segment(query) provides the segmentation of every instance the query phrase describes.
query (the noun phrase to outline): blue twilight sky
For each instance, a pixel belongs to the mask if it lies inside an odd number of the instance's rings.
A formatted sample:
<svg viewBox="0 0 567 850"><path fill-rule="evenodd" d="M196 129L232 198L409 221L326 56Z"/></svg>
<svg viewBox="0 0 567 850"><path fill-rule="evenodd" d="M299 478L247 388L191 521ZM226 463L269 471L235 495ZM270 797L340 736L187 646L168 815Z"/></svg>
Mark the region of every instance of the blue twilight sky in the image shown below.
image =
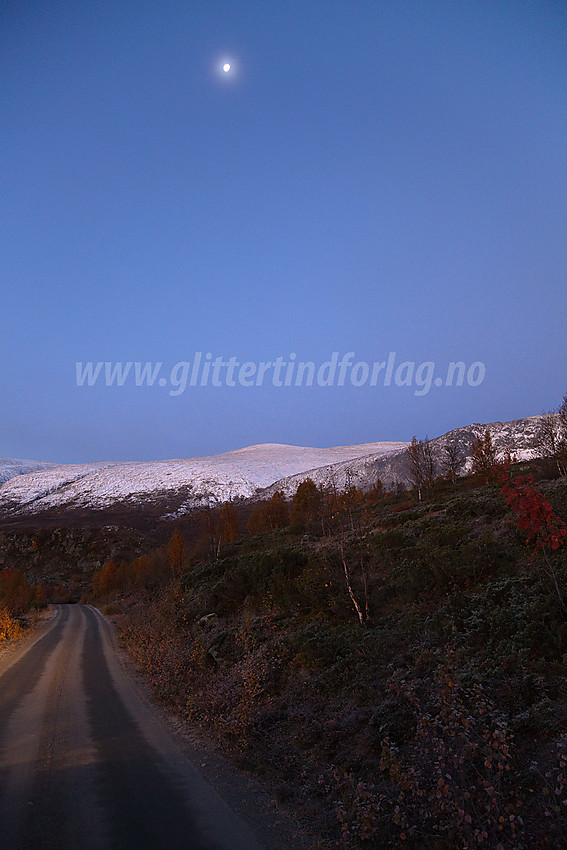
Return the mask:
<svg viewBox="0 0 567 850"><path fill-rule="evenodd" d="M561 0L257 0L4 0L0 5L0 208L1 282L0 455L66 462L199 456L263 442L324 446L437 435L470 422L514 419L553 408L567 390L567 8ZM196 351L239 363L312 361L317 369L335 353L370 365L396 353L391 380L354 386L347 369L343 386L274 386L274 372L267 370L262 386L243 386L239 371L217 373L219 386L180 386L174 364L194 361ZM135 386L134 367L121 386L107 386L103 369L93 386L77 385L76 362L164 363L153 386ZM435 363L435 376L445 375L449 361L485 365L482 383L478 365L459 387L415 382L419 364Z"/></svg>

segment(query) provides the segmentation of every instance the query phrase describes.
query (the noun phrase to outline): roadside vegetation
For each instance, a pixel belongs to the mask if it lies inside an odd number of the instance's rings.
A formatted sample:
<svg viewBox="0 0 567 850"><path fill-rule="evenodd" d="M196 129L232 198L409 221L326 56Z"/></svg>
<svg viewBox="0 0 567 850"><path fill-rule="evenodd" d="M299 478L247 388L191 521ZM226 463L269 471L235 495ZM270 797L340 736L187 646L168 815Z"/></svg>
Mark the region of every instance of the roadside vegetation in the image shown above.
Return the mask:
<svg viewBox="0 0 567 850"><path fill-rule="evenodd" d="M18 639L23 633L33 612L44 605L44 591L41 587L30 584L26 576L19 570L15 568L7 568L0 571L0 646L6 641Z"/></svg>
<svg viewBox="0 0 567 850"><path fill-rule="evenodd" d="M278 801L294 809L312 830L314 847L451 849L480 847L501 849L567 848L567 484L556 457L522 464L496 462L488 433L476 442L472 477L457 479L450 451L444 473L435 477L423 441L413 443L415 487L388 494L379 483L365 493L354 482L343 491L304 481L289 501L279 492L253 507L226 504L194 515L191 528L174 529L169 542L131 560L109 559L94 575L88 597L114 616L132 658L148 677L156 697L185 720L204 729L237 764L268 779Z"/></svg>

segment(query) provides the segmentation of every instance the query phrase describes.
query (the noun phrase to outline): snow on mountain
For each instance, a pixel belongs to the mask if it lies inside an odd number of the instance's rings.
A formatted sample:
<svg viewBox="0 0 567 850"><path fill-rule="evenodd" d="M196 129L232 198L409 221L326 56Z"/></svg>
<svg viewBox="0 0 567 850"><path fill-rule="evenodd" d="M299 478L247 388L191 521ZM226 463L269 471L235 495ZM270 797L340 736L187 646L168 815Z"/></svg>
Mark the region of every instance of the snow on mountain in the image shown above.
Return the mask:
<svg viewBox="0 0 567 850"><path fill-rule="evenodd" d="M341 490L350 483L363 488L370 488L379 478L387 489L397 486L408 487L412 482L407 451L408 443L403 443L390 452L371 453L331 465L321 466L307 474L302 473L284 478L267 488L263 495L267 497L277 490L282 490L288 497L294 493L299 483L307 477L312 478L318 486L332 484ZM456 444L460 455L459 474L467 474L472 468L472 442L489 429L497 457L502 460L508 451L517 461L528 460L537 456L538 437L542 416L533 416L508 422L477 423L453 430L430 441L437 475L444 473L445 446L451 443Z"/></svg>
<svg viewBox="0 0 567 850"><path fill-rule="evenodd" d="M268 496L277 489L291 496L300 482L309 476L320 485L333 484L340 489L351 483L366 489L380 479L387 488L411 485L406 442L379 442L351 446L316 448L271 444L257 445L209 457L148 462L117 462L51 466L26 472L24 466L11 478L0 485L0 515L4 520L36 513L51 512L102 510L119 506L128 510L152 510L154 516L169 518L182 516L198 506L232 499ZM536 457L541 416L534 416L509 422L479 423L456 429L430 441L438 475L443 473L444 448L450 443L456 444L460 454L459 474L466 474L472 467L472 442L489 428L497 453L502 457L509 451L518 461ZM13 461L15 465L29 462Z"/></svg>
<svg viewBox="0 0 567 850"><path fill-rule="evenodd" d="M136 505L150 501L167 500L176 502L175 515L180 515L201 504L251 496L280 478L308 471L319 466L332 464L369 455L375 456L399 449L403 443L370 443L361 445L322 449L274 444L253 446L210 457L148 462L122 462L76 465L62 465L20 476L0 485L0 507L6 515L18 515L56 509L102 509L118 503Z"/></svg>
<svg viewBox="0 0 567 850"><path fill-rule="evenodd" d="M462 463L460 471L464 474L470 472L472 467L472 443L489 428L493 445L496 451L497 459L503 460L508 453L518 461L523 461L533 459L539 455L540 435L542 416L533 416L507 422L494 422L487 425L476 423L466 427L457 429L432 441L434 448L434 453L440 454L447 442L456 442L465 458Z"/></svg>
<svg viewBox="0 0 567 850"><path fill-rule="evenodd" d="M446 458L445 447L449 444L456 445L459 455L458 475L470 473L472 466L472 448L474 440L483 435L489 429L498 460L503 460L508 452L517 461L531 460L538 455L539 430L541 425L542 416L533 416L508 422L494 422L486 424L477 423L453 430L430 441L435 465L435 474L439 475L445 472L444 463ZM386 488L398 486L409 487L412 481L407 450L389 456L378 458L372 463L366 472L375 478L380 478Z"/></svg>
<svg viewBox="0 0 567 850"><path fill-rule="evenodd" d="M369 489L377 481L377 461L404 457L408 446L408 442L388 444L392 447L388 452L372 452L366 455L346 459L335 463L322 465L278 480L264 490L260 496L267 499L276 491L282 491L287 497L291 497L295 492L299 484L307 478L312 480L319 486L332 486L339 490L344 489L352 484L363 489Z"/></svg>
<svg viewBox="0 0 567 850"><path fill-rule="evenodd" d="M52 467L53 464L45 462L0 457L0 484L10 479L20 475Z"/></svg>

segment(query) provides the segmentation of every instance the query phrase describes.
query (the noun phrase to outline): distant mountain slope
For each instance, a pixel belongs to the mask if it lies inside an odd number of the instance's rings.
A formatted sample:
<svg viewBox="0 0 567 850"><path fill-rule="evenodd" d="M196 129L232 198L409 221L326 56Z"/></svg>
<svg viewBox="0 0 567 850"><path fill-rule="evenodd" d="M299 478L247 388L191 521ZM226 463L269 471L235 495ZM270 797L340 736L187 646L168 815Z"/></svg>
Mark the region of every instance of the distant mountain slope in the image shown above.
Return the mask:
<svg viewBox="0 0 567 850"><path fill-rule="evenodd" d="M10 479L20 475L49 468L54 465L50 463L30 460L15 459L0 457L0 484Z"/></svg>
<svg viewBox="0 0 567 850"><path fill-rule="evenodd" d="M132 516L169 519L182 516L199 506L232 499L267 497L278 489L291 496L300 482L309 476L318 484L334 483L339 489L350 483L368 489L379 478L387 488L411 485L406 442L379 442L352 446L316 448L271 444L253 446L209 457L149 462L120 462L54 466L26 473L22 471L0 485L0 520L4 523L37 515L54 518L73 515L82 523L94 512L104 512L125 522ZM489 427L497 453L504 456L508 451L520 461L536 455L541 417L534 416L509 422L477 423L454 430L430 441L439 475L443 472L444 447L450 442L456 444L461 454L459 473L464 474L470 471L472 441Z"/></svg>
<svg viewBox="0 0 567 850"><path fill-rule="evenodd" d="M542 416L534 416L508 422L478 423L453 430L430 441L436 466L436 474L443 474L444 449L450 442L457 445L461 458L458 473L465 474L471 471L473 441L489 429L498 456L502 458L509 452L519 461L537 457L538 435ZM319 485L333 484L342 490L349 482L363 487L371 487L379 478L387 489L399 485L406 487L412 485L406 443L396 451L385 454L368 455L327 466L322 466L310 472L309 476ZM266 489L263 495L268 496L278 489L289 495L294 493L299 483L307 476L300 474L282 479Z"/></svg>
<svg viewBox="0 0 567 850"><path fill-rule="evenodd" d="M259 445L204 458L147 462L123 462L57 466L19 476L0 486L0 508L5 517L56 510L102 510L116 504L125 504L135 508L162 502L168 506L168 514L180 515L205 502L250 497L280 478L292 476L323 465L329 465L369 455L376 457L398 450L406 444L388 442L322 449L274 444Z"/></svg>
<svg viewBox="0 0 567 850"><path fill-rule="evenodd" d="M486 424L477 423L453 430L431 441L432 452L436 465L436 474L442 474L445 455L444 448L450 443L455 444L460 452L461 460L458 470L459 474L468 474L472 467L472 447L474 440L489 430L498 459L503 459L508 452L518 461L533 459L538 453L538 434L541 424L542 416L533 416L508 422L494 422ZM400 484L404 487L412 483L406 451L387 458L378 458L373 466L372 473L381 479L387 488Z"/></svg>

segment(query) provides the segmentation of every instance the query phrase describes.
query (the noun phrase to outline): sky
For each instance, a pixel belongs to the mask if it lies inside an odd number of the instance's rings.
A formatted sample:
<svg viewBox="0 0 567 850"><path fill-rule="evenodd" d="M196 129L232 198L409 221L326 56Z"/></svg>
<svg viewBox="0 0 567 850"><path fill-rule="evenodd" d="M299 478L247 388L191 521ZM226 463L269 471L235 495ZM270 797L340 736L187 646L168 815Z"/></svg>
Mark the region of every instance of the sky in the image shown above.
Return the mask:
<svg viewBox="0 0 567 850"><path fill-rule="evenodd" d="M308 0L194 0L4 0L0 4L0 455L66 463L204 456L265 442L324 447L437 435L474 422L507 421L556 408L567 388L567 5L549 0Z"/></svg>

